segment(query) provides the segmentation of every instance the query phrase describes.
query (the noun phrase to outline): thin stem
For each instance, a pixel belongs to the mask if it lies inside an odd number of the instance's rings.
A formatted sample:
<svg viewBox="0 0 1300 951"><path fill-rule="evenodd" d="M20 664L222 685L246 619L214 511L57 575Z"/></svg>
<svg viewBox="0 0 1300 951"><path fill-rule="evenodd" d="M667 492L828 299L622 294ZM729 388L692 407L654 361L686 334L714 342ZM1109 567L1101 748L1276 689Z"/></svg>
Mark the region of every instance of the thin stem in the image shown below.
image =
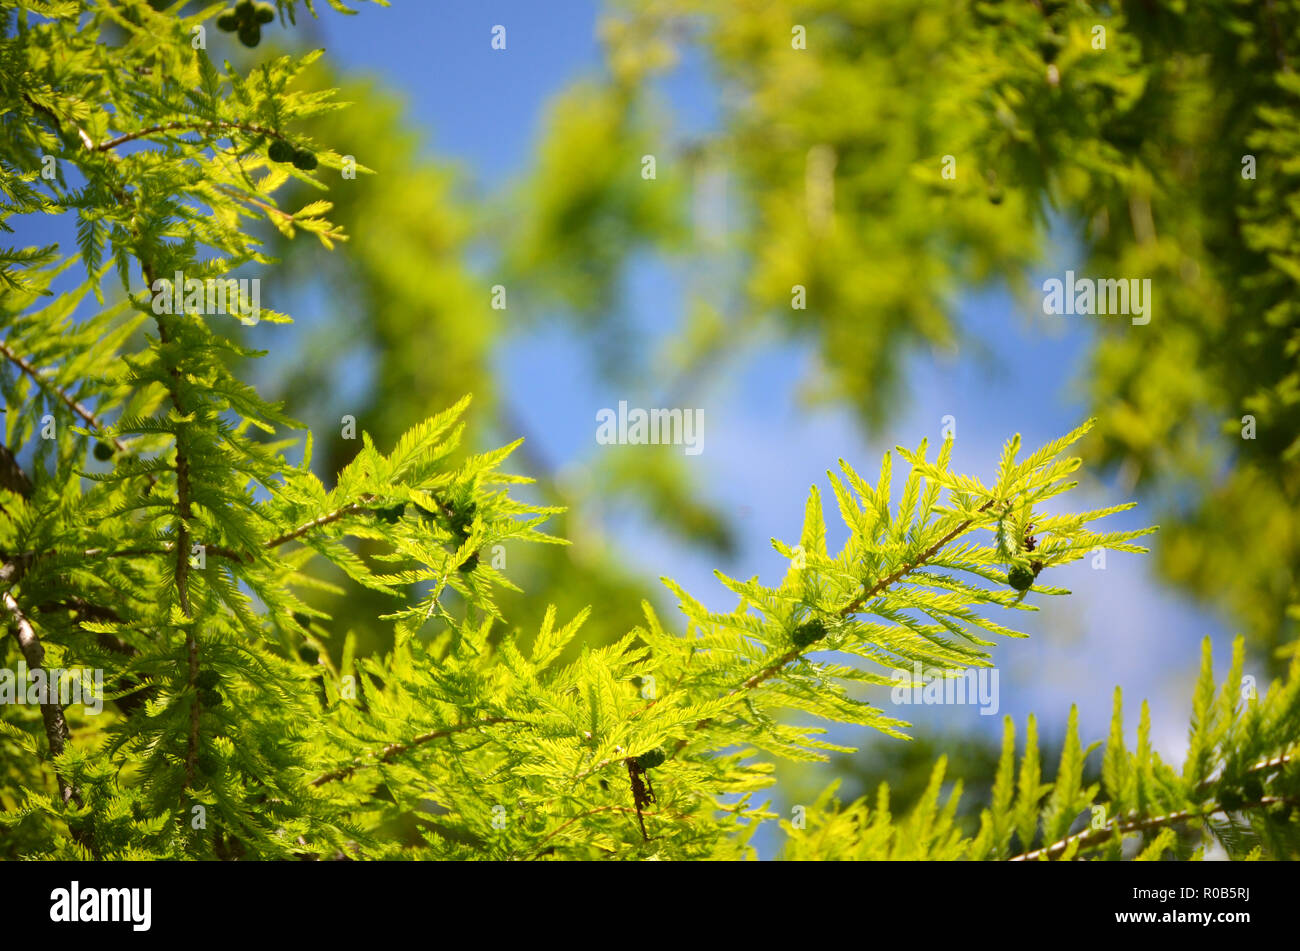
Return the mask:
<svg viewBox="0 0 1300 951"><path fill-rule="evenodd" d="M432 731L419 735L406 742L390 744L378 752L367 754L367 758L359 759L349 765L321 775L311 782L310 786L317 787L349 777L359 769L365 768L388 762L398 756L426 743L480 727L506 723L516 723L520 721L506 717L489 717L482 719Z"/></svg>
<svg viewBox="0 0 1300 951"><path fill-rule="evenodd" d="M1207 809L1193 809L1179 810L1155 817L1136 817L1120 822L1112 819L1099 829L1089 829L1035 850L1011 857L1008 861L1031 861L1059 856L1073 843L1077 842L1079 849L1090 848L1109 840L1117 834L1121 835L1153 829L1196 818L1206 818L1220 812L1225 813L1260 808L1278 803L1300 804L1300 799L1282 796L1264 796L1257 800L1229 809L1217 804Z"/></svg>
<svg viewBox="0 0 1300 951"><path fill-rule="evenodd" d="M127 558L146 557L172 554L175 550L174 544L166 541L160 548L138 548L116 549L94 548L70 552L62 552L55 550L39 552L21 552L10 555L0 552L0 558L11 560L33 561L41 558L52 557L62 554L84 559L105 558ZM237 561L245 561L247 557L231 549L220 546L204 546L205 553Z"/></svg>
<svg viewBox="0 0 1300 951"><path fill-rule="evenodd" d="M846 617L858 611L873 597L911 572L923 566L944 547L973 526L977 519L971 518L963 521L947 533L911 562L901 567L890 575L874 584L870 589L840 612L841 616ZM977 510L981 515L994 505L996 500L990 498Z"/></svg>
<svg viewBox="0 0 1300 951"><path fill-rule="evenodd" d="M32 365L22 357L13 351L6 341L0 341L0 352L38 384L42 388L55 395L71 410L85 421L88 426L97 431L103 426L92 413L51 383ZM124 448L119 443L119 448Z"/></svg>
<svg viewBox="0 0 1300 951"><path fill-rule="evenodd" d="M197 131L203 129L233 129L280 139L285 139L280 132L260 125L219 120L175 120L120 135L102 142L97 145L89 145L90 151L105 152L132 141L169 131Z"/></svg>
<svg viewBox="0 0 1300 951"><path fill-rule="evenodd" d="M369 504L379 500L372 496L366 496L363 502L351 503L309 521L264 543L265 549L273 549L305 535L316 529L335 522L354 514L376 513L376 509ZM137 548L117 549L95 548L63 553L82 558L120 558L143 557L172 554L176 549L175 543L165 541L160 548ZM223 546L203 545L205 554L240 562L250 562L254 556ZM23 552L10 555L0 552L0 558L26 563L36 559L58 555L58 551ZM440 507L450 514L450 509L442 500L437 500Z"/></svg>
<svg viewBox="0 0 1300 951"><path fill-rule="evenodd" d="M290 531L271 539L264 544L267 549L273 549L298 538L318 528L335 522L351 514L360 514L371 510L368 506L359 502L347 505L311 520Z"/></svg>
<svg viewBox="0 0 1300 951"><path fill-rule="evenodd" d="M59 131L63 133L63 123L59 116L46 106L38 102L25 92L22 96L31 107L47 116ZM95 144L89 135L81 126L74 123L74 127L80 141L84 148L89 151L95 151Z"/></svg>
<svg viewBox="0 0 1300 951"><path fill-rule="evenodd" d="M193 616L189 595L190 537L189 521L192 517L190 473L187 446L187 425L180 424L175 433L175 469L177 477L177 506L175 556L175 579L179 606L187 620L192 622ZM198 752L201 705L196 688L199 669L199 650L193 624L188 623L185 632L185 652L187 683L192 692L185 764L187 788L194 784ZM179 367L169 364L167 371L171 381L168 386L169 398L178 416L182 418L186 416L182 398L182 379ZM167 348L172 340L168 325L162 315L155 314L161 347ZM148 286L154 286L154 277L151 266L141 258L141 264Z"/></svg>
<svg viewBox="0 0 1300 951"><path fill-rule="evenodd" d="M31 670L44 669L44 650L37 633L10 592L3 593L3 603L9 615L21 650L28 666ZM40 704L52 758L56 758L62 754L70 737L66 719L56 690L47 690L47 700ZM77 805L81 805L79 792L73 783L65 778L56 765L55 770L63 802L75 801Z"/></svg>
<svg viewBox="0 0 1300 951"><path fill-rule="evenodd" d="M99 438L108 438L118 451L125 452L128 446L116 437L103 435L104 424L90 411L51 382L34 366L11 348L6 341L0 341L0 353L32 379L43 389L55 396L86 423L87 427L96 433ZM153 474L146 475L152 485L156 483Z"/></svg>
<svg viewBox="0 0 1300 951"><path fill-rule="evenodd" d="M273 549L288 542L299 538L318 528L335 522L349 515L376 512L372 504L380 500L376 497L368 494L362 497L361 501L348 504L309 521L290 531L267 541L264 548ZM435 500L441 510L448 515L454 515L452 508L445 502L435 496Z"/></svg>
<svg viewBox="0 0 1300 951"><path fill-rule="evenodd" d="M1243 772L1248 775L1271 770L1292 763L1294 756L1293 752L1289 752L1255 763ZM1206 778L1196 787L1198 791L1210 788L1216 784L1221 777L1221 769L1214 775Z"/></svg>
<svg viewBox="0 0 1300 951"><path fill-rule="evenodd" d="M70 733L64 711L60 702L57 681L46 674L46 698L40 705L52 761L61 756L70 740ZM34 628L11 593L7 591L3 594L3 603L10 617L19 646L30 670L44 669L44 648ZM71 803L80 809L84 805L78 787L54 764L54 771L64 805ZM96 859L100 857L91 832L72 828L72 835L75 841L87 848Z"/></svg>

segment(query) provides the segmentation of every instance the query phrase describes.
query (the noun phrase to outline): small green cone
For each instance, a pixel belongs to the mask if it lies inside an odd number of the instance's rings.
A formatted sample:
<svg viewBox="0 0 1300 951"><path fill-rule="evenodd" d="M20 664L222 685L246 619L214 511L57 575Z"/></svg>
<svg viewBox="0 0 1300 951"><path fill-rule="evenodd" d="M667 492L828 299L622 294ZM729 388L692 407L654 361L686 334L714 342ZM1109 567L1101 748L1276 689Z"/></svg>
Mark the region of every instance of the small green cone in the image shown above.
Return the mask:
<svg viewBox="0 0 1300 951"><path fill-rule="evenodd" d="M819 620L813 619L798 626L791 632L791 640L797 648L802 649L822 639L827 633L825 625Z"/></svg>
<svg viewBox="0 0 1300 951"><path fill-rule="evenodd" d="M286 163L294 160L296 153L294 147L287 142L281 139L277 139L271 143L268 149L268 157L273 161L280 163Z"/></svg>
<svg viewBox="0 0 1300 951"><path fill-rule="evenodd" d="M647 770L658 767L665 762L667 757L665 752L661 748L657 748L646 752L638 756L635 761L637 766L642 770Z"/></svg>
<svg viewBox="0 0 1300 951"><path fill-rule="evenodd" d="M1027 567L1021 565L1017 565L1012 567L1008 573L1007 581L1010 586L1017 591L1022 592L1027 591L1033 584L1035 579L1035 575L1033 571Z"/></svg>

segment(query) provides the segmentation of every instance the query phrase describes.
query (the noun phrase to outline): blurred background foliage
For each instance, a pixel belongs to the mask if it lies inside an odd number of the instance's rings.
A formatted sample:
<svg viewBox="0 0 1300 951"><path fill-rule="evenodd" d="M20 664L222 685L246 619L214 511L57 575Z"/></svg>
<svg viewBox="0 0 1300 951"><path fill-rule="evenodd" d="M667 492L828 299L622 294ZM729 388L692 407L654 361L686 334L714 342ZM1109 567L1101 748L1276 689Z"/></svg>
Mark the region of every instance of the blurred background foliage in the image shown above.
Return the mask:
<svg viewBox="0 0 1300 951"><path fill-rule="evenodd" d="M1300 0L1148 0L1120 5L1079 0L609 0L598 21L605 67L552 97L527 168L504 189L486 193L471 171L429 154L395 90L317 65L308 83L343 86L342 98L359 104L301 131L376 170L330 188L334 219L352 236L341 254L268 233L272 251L286 263L268 305L300 316L297 328L265 330L268 350L294 355L271 364L261 386L317 431L319 473L326 478L352 455L338 421L348 413L383 446L429 412L473 391L475 435L484 444L529 433L502 393L494 355L531 328L554 325L573 335L633 405L688 405L702 378L761 338L810 342L820 356L802 387L809 400L848 407L868 434L907 396L907 355L922 350L976 354L983 344L953 318L953 298L967 289L1003 281L1041 322L1041 292L1031 279L1055 233L1073 235L1079 276L1150 278L1155 291L1151 325L1091 319L1088 371L1073 383L1102 422L1090 462L1120 474L1164 526L1155 552L1163 579L1246 633L1259 664L1277 673L1300 621L1300 440L1300 158ZM566 549L504 554L525 593L502 600L511 622L528 631L549 602L565 616L590 603L611 641L637 622L641 597L663 601L655 584L602 535L602 515L628 510L719 557L735 546L731 519L674 453L596 453L582 469L558 468L530 447L515 459L543 499L570 507L552 530L576 542ZM881 744L843 769L850 794L890 777L900 803L926 779L937 750L957 755L949 775L965 778L974 808L997 756L987 739L929 737L909 745ZM645 256L681 263L691 276L666 343L629 318L627 268ZM662 90L684 60L704 63L720 101L717 123L703 133L677 122ZM372 594L349 593L326 607L373 650L388 637ZM725 221L710 219L709 196L720 180L728 191ZM506 311L491 307L493 285L509 294ZM644 155L656 156L655 180L643 179ZM1241 438L1244 415L1255 417L1255 439ZM791 307L794 286L805 288L806 309ZM941 176L946 155L955 160L955 178Z"/></svg>

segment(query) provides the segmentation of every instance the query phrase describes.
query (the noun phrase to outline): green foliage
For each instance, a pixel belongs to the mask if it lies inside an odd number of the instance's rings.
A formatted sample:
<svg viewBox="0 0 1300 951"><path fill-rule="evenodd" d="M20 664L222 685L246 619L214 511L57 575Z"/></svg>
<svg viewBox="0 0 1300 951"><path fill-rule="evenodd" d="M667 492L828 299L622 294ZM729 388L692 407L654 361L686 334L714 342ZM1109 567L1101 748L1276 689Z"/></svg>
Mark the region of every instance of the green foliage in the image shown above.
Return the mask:
<svg viewBox="0 0 1300 951"><path fill-rule="evenodd" d="M835 801L833 786L809 809L806 829L782 822L789 836L784 855L791 859L995 859L1028 860L1200 858L1216 847L1231 858L1300 858L1300 767L1295 740L1300 723L1300 663L1293 664L1285 681L1275 681L1262 698L1241 688L1244 642L1237 639L1232 665L1216 698L1209 638L1195 692L1189 754L1181 774L1163 762L1151 747L1149 712L1144 702L1134 751L1125 747L1121 695L1117 687L1111 729L1101 760L1101 782L1083 785L1084 763L1098 744L1082 748L1077 731L1077 711L1072 708L1055 782L1041 783L1036 725L1030 716L1018 774L1016 768L1016 731L1010 716L1005 719L1002 749L988 806L980 812L977 824L957 818L962 783L955 784L943 802L945 760L940 758L918 803L904 816L891 815L888 784L882 784L873 803L864 798L844 808Z"/></svg>
<svg viewBox="0 0 1300 951"><path fill-rule="evenodd" d="M679 158L689 165L699 153L722 157L746 215L732 236L747 265L726 289L741 301L723 316L726 343L775 324L817 346L821 358L811 392L842 400L875 424L895 402L903 351L965 343L949 302L958 288L1000 278L1041 321L1041 290L1027 280L1046 266L1106 277L1150 278L1154 301L1150 326L1094 320L1096 340L1079 383L1100 422L1096 456L1163 505L1170 535L1157 556L1165 576L1226 607L1278 670L1285 662L1276 650L1300 634L1300 482L1295 476L1300 449L1300 277L1296 150L1300 137L1300 3L1296 0L1115 3L1098 0L797 0L754 3L664 0L611 4L608 64L612 89L632 81L645 97L678 61L702 59L722 79L720 128ZM806 288L806 311L790 307L793 286ZM1045 256L1065 231L1065 253Z"/></svg>
<svg viewBox="0 0 1300 951"><path fill-rule="evenodd" d="M468 400L379 441L363 430L329 487L313 472L310 433L296 462L289 457L299 425L236 372L257 356L231 315L159 308L159 275L217 278L268 258L248 226L264 217L285 240L304 230L329 249L343 238L322 199L282 211L285 186L322 191L321 173L342 170L344 156L305 131L338 108L334 95L299 82L318 54L279 57L244 72L191 46L192 27L220 14L216 5L190 16L149 3L1 2L3 218L35 212L74 220L84 282L56 291L74 261L51 248L0 251L0 386L7 401L0 484L0 581L12 636L0 642L5 664L102 670L108 704L102 714L46 698L42 709L5 704L0 725L0 823L5 856L127 858L415 857L419 858L740 858L769 808L754 797L773 782L773 756L806 763L848 748L825 741L822 721L861 725L897 738L907 726L862 698L912 661L950 672L990 665L991 637L1023 637L991 613L1037 609L1031 599L1069 593L1048 583L1052 570L1099 548L1136 553L1145 530L1095 531L1091 524L1130 505L1073 513L1061 507L1081 460L1067 455L1089 424L1020 459L1019 437L1009 441L991 483L951 471L951 447L897 451L909 467L900 498L891 498L892 453L871 482L844 460L828 479L848 539L831 555L819 489L811 490L798 543L772 542L791 567L777 586L718 576L739 601L732 612L711 611L673 582L685 629L666 626L647 602L633 630L615 629L610 618L546 607L526 626L502 607L519 586L480 554L500 544L556 543L541 527L559 511L511 494L526 479L501 470L518 443L478 452L462 448ZM1157 760L1143 725L1134 755L1123 750L1118 708L1102 779L1120 834L1166 824L1171 810L1227 810L1224 847L1293 854L1287 807L1295 796L1296 678L1241 710L1227 686L1216 700L1206 655L1188 764L1181 778ZM941 808L942 760L916 809L894 826L883 790L874 812L820 808L790 854L1007 857L1013 841L1067 858L1095 846L1086 836L1056 847L1099 790L1083 783L1085 752L1072 725L1054 783L1043 784L1032 722L1014 790L1014 735L1008 730L986 816L973 840L958 827L955 792ZM308 595L363 590L375 596L392 645L370 651ZM557 192L539 235L593 198ZM608 142L618 112L564 118ZM1007 584L1027 559L1032 528L1031 584ZM1241 830L1231 820L1266 808L1263 821ZM1142 857L1181 846L1162 833ZM39 176L45 154L59 159L56 179ZM847 238L842 259L870 252ZM93 294L95 314L73 318ZM290 24L297 5L277 3Z"/></svg>
<svg viewBox="0 0 1300 951"><path fill-rule="evenodd" d="M1033 506L1068 489L1077 462L1060 456L1083 433L1082 429L1017 462L1013 441L992 487L948 470L949 443L933 464L918 450L902 499L895 508L889 497L889 455L877 486L865 482L847 462L831 480L851 536L838 556L828 554L818 492L812 491L799 549L774 541L775 548L792 559L791 571L776 589L719 576L741 598L736 610L722 615L707 610L672 582L688 621L685 635L668 632L647 603L644 625L608 647L584 647L571 665L555 663L588 619L585 614L560 627L552 610L527 649L520 631L492 634L487 624L458 623L434 639L406 639L391 655L359 662L357 703L331 702L318 750L335 758L312 783L333 789L352 817L362 810L369 828L413 824L401 854L510 857L658 854L665 857L716 857L740 850L754 823L771 815L749 797L771 782L771 766L758 752L805 761L842 748L821 740L821 727L794 727L785 721L791 712L870 726L895 736L907 725L848 695L847 685L888 685L891 678L876 671L916 660L949 670L989 664L984 633L1018 635L975 611L976 607L1032 609L1001 587L996 549L974 541L1013 508ZM1131 540L1147 530L1096 534L1085 526L1108 511L1039 518L1044 564L1062 565L1097 547L1141 551ZM637 807L617 775L628 763L656 773L656 810L643 816L649 839L630 818ZM826 618L823 639L791 644L808 617ZM869 662L850 665L806 656L814 648ZM374 854L392 855L399 846L390 842Z"/></svg>

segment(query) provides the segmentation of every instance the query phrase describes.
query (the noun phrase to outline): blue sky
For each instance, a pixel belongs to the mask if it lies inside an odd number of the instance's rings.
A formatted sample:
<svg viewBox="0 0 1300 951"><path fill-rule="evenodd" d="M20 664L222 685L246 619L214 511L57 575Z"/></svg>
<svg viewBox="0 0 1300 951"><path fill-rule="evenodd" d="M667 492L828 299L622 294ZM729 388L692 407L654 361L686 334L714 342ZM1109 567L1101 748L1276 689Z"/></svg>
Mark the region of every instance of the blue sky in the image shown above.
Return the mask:
<svg viewBox="0 0 1300 951"><path fill-rule="evenodd" d="M786 569L769 538L796 539L808 489L842 456L869 472L887 447L939 440L942 416L957 417L954 467L980 476L992 472L1003 442L1014 428L1030 448L1075 427L1087 414L1075 385L1092 336L1088 318L1052 318L1020 312L1006 288L968 290L953 303L960 321L993 357L916 355L909 360L908 396L890 416L880 437L867 440L846 411L826 408L809 411L798 402L798 383L816 370L814 352L774 342L725 367L697 394L707 406L704 454L691 458L710 497L733 511L741 550L729 565L684 549L650 525L622 514L605 523L625 556L652 578L668 572L709 605L729 608L731 597L712 576L713 567L744 578L756 572L769 582ZM600 71L596 3L399 3L387 11L364 7L360 16L346 19L325 13L319 28L328 54L347 67L376 75L405 92L413 121L422 125L430 155L457 160L484 191L497 191L526 169L547 100L572 80ZM1018 717L1035 710L1049 732L1063 724L1072 701L1079 704L1084 738L1105 736L1114 684L1124 686L1133 721L1141 698L1151 699L1158 748L1177 759L1184 746L1190 691L1203 635L1214 636L1222 669L1230 634L1219 619L1153 580L1145 557L1111 553L1105 571L1093 571L1086 561L1061 569L1054 582L1073 589L1074 597L1048 602L1039 614L1019 615L1032 640L999 645L994 656L1002 671L1002 709ZM553 328L513 338L498 357L505 392L545 458L561 466L579 464L596 452L594 411L628 397L598 374L583 343ZM684 277L657 261L637 261L626 279L633 316L662 339L680 320ZM717 120L717 94L704 67L689 58L661 87L679 129L698 130ZM1001 717L982 717L969 706L909 709L919 728L934 722L997 731ZM1069 229L1063 226L1060 245L1045 256L1043 274L1061 273L1069 263ZM1080 504L1112 504L1117 488L1084 478ZM1144 505L1113 520L1117 527L1152 523L1157 513ZM491 29L496 23L507 27L507 50L491 50Z"/></svg>

